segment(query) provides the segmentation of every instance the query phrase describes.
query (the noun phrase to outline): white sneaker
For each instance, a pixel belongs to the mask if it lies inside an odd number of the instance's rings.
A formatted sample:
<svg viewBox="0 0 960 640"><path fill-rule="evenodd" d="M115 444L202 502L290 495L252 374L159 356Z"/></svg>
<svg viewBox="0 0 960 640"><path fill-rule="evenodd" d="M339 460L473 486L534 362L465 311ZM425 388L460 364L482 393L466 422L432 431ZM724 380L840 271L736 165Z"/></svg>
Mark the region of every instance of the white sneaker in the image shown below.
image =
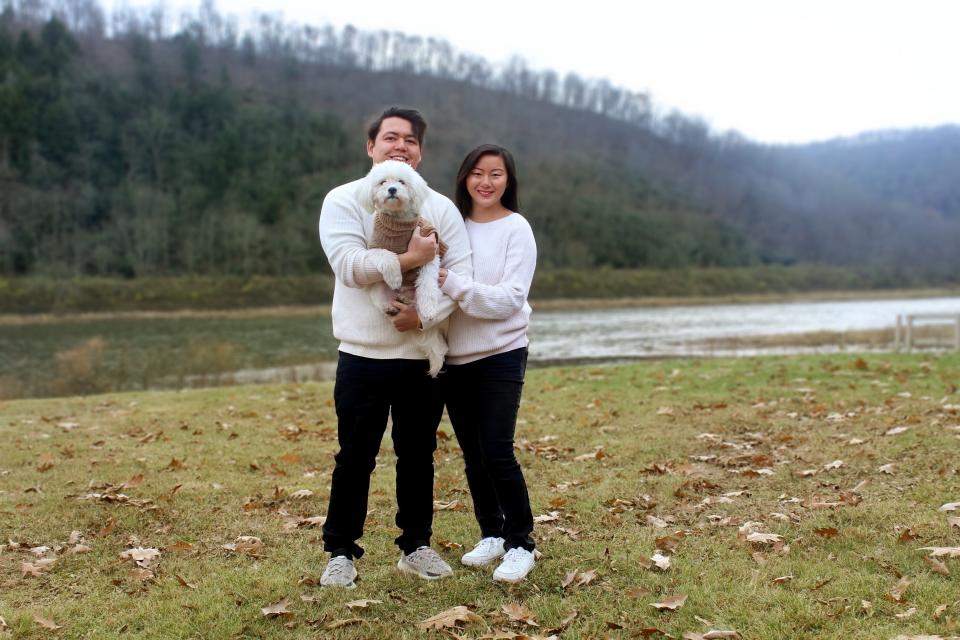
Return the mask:
<svg viewBox="0 0 960 640"><path fill-rule="evenodd" d="M409 554L401 554L397 567L402 571L412 573L424 579L433 580L454 575L451 568L431 547L422 546Z"/></svg>
<svg viewBox="0 0 960 640"><path fill-rule="evenodd" d="M330 587L353 588L356 586L355 581L358 575L354 565L353 561L345 556L335 556L330 559L321 577L320 581L321 587Z"/></svg>
<svg viewBox="0 0 960 640"><path fill-rule="evenodd" d="M504 539L499 537L485 537L479 541L476 546L472 550L461 557L462 564L469 566L482 566L502 557L505 553L504 544Z"/></svg>
<svg viewBox="0 0 960 640"><path fill-rule="evenodd" d="M529 551L521 547L517 547L507 551L503 558L502 562L495 571L493 575L494 580L512 583L518 582L524 579L534 567L535 563L535 557L534 552Z"/></svg>

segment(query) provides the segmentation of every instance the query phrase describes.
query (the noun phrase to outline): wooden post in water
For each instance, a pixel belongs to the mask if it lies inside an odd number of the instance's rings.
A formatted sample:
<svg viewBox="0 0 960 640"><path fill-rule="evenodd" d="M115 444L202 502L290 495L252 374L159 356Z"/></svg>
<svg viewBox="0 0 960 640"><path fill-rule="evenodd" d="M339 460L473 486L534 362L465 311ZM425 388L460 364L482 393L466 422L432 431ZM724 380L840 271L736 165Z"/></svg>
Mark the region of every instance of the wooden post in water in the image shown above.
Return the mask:
<svg viewBox="0 0 960 640"><path fill-rule="evenodd" d="M905 340L907 352L911 352L913 344L913 331L914 317L911 315L907 315L906 336Z"/></svg>
<svg viewBox="0 0 960 640"><path fill-rule="evenodd" d="M894 347L895 351L899 352L902 348L903 332L903 316L899 313L896 318L896 322L894 338Z"/></svg>

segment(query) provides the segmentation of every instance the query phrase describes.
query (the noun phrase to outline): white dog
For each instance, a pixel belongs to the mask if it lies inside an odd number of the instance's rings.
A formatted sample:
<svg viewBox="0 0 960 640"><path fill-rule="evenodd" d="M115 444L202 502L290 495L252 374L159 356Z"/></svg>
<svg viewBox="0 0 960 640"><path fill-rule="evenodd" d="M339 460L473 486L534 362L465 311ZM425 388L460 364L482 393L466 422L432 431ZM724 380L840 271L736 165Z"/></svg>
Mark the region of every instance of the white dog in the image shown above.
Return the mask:
<svg viewBox="0 0 960 640"><path fill-rule="evenodd" d="M381 251L377 266L383 277L383 282L370 286L371 299L376 306L389 315L396 315L396 310L389 304L395 299L408 304L414 304L422 321L429 323L436 319L442 294L438 282L440 259L439 255L420 268L401 273L396 259L387 252L398 254L405 252L412 234L416 231L426 236L437 233L430 223L418 214L429 192L426 182L413 168L404 162L388 160L374 166L361 184L358 196L361 206L374 214L374 230L368 248ZM419 332L419 346L429 361L429 374L436 378L448 348L440 325ZM440 255L445 252L447 246L440 241Z"/></svg>

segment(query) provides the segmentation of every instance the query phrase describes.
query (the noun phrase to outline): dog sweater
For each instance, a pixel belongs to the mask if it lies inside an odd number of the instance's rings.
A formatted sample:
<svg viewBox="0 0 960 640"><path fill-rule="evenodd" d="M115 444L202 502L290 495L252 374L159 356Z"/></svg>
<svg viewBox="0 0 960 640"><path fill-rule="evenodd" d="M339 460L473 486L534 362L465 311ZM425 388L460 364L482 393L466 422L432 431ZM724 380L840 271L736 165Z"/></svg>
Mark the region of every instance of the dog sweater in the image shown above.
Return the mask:
<svg viewBox="0 0 960 640"><path fill-rule="evenodd" d="M411 237L415 229L419 229L421 236L426 237L432 234L438 234L437 230L422 216L408 221L398 220L394 217L382 215L378 212L375 216L373 230L373 236L370 242L369 248L381 248L400 254L405 252ZM415 268L403 273L403 287L413 287L421 268ZM447 246L444 242L440 241L438 236L439 255L442 257L446 254Z"/></svg>

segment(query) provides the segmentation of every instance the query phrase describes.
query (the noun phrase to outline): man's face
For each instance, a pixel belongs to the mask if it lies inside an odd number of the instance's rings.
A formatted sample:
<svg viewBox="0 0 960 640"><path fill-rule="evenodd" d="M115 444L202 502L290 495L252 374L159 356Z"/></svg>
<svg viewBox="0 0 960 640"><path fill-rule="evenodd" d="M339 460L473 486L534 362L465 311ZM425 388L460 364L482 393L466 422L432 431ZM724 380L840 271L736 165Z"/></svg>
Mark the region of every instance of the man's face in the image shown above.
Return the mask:
<svg viewBox="0 0 960 640"><path fill-rule="evenodd" d="M411 124L408 120L397 117L390 117L383 120L375 140L367 142L367 152L373 163L377 164L385 160L396 160L404 162L416 169L421 159L421 148Z"/></svg>

